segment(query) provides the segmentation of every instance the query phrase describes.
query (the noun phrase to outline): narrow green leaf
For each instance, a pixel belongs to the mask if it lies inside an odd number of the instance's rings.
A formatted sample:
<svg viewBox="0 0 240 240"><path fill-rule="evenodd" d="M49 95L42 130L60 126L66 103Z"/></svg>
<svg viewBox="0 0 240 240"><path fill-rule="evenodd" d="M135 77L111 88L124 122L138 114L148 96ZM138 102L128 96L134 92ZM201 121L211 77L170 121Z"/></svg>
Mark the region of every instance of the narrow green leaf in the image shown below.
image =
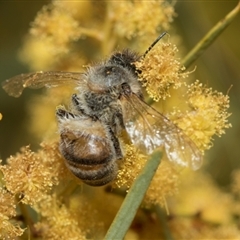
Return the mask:
<svg viewBox="0 0 240 240"><path fill-rule="evenodd" d="M187 55L182 61L181 64L187 68L203 53L206 48L212 44L215 40L223 31L233 20L236 17L240 10L240 1L237 6L230 12L225 16L225 18L220 21L203 37L199 42Z"/></svg>
<svg viewBox="0 0 240 240"><path fill-rule="evenodd" d="M123 239L132 222L146 192L157 169L160 163L162 157L162 153L156 150L151 156L146 165L142 171L136 179L134 183L130 189L115 218L106 235L105 240L119 240Z"/></svg>

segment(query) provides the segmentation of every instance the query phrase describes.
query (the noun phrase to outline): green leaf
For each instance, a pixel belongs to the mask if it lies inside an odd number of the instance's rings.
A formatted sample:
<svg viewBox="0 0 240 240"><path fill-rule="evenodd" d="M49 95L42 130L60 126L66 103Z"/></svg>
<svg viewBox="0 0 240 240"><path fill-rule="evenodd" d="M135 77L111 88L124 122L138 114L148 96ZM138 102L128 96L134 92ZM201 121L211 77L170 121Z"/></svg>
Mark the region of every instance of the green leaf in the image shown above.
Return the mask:
<svg viewBox="0 0 240 240"><path fill-rule="evenodd" d="M123 239L133 220L145 194L158 167L160 163L162 157L162 153L158 151L153 153L142 171L136 179L129 191L116 216L106 235L105 240L118 240Z"/></svg>

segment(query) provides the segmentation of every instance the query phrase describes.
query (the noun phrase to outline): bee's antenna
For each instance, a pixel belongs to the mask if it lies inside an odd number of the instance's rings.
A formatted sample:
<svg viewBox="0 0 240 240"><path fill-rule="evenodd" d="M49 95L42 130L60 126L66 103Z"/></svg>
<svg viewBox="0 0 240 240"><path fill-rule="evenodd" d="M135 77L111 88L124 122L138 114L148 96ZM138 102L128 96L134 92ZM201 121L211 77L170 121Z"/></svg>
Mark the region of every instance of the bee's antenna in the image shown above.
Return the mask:
<svg viewBox="0 0 240 240"><path fill-rule="evenodd" d="M164 32L159 36L158 37L150 46L143 55L142 57L145 58L145 57L151 49L155 46L158 41L164 37L167 33L168 32Z"/></svg>

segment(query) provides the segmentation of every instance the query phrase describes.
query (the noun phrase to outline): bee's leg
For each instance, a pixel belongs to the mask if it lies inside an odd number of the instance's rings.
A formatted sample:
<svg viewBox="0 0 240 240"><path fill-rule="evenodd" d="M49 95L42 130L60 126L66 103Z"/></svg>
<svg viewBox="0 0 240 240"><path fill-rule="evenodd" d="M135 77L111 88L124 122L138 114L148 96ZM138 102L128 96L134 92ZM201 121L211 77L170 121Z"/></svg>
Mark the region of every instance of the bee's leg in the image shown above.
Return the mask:
<svg viewBox="0 0 240 240"><path fill-rule="evenodd" d="M58 119L59 120L72 119L77 118L77 115L74 114L62 107L58 107L60 108L57 108L56 113L56 115Z"/></svg>
<svg viewBox="0 0 240 240"><path fill-rule="evenodd" d="M82 101L81 100L77 95L78 94L73 94L72 97L72 101L73 107L79 111L83 114L85 115L85 113Z"/></svg>
<svg viewBox="0 0 240 240"><path fill-rule="evenodd" d="M73 94L72 97L72 105L73 103L72 107L79 112L79 115L81 115L89 117L94 121L98 121L100 119L95 115L91 114L91 115L86 112L86 106L84 109L84 105L83 101L85 100L81 100L77 95L78 94Z"/></svg>
<svg viewBox="0 0 240 240"><path fill-rule="evenodd" d="M115 135L113 131L110 127L107 127L108 133L112 143L113 143L113 146L115 150L115 153L117 157L117 159L122 159L123 157L122 148L121 150L120 144L118 139Z"/></svg>
<svg viewBox="0 0 240 240"><path fill-rule="evenodd" d="M77 95L78 94L73 94L72 97L72 101L74 105L74 106L78 107L80 104L80 100Z"/></svg>
<svg viewBox="0 0 240 240"><path fill-rule="evenodd" d="M116 136L119 132L121 132L122 129L125 129L125 125L124 124L122 112L118 111L117 111L113 114L113 118L112 122L114 123L115 128L115 132Z"/></svg>

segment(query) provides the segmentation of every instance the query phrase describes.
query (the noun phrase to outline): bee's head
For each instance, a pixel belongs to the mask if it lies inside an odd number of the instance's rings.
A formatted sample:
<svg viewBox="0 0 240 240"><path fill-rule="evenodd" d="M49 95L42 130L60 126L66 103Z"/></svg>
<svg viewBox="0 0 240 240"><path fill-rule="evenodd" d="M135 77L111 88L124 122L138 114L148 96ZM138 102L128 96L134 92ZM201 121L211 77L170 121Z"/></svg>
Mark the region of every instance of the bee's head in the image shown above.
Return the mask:
<svg viewBox="0 0 240 240"><path fill-rule="evenodd" d="M138 94L141 90L140 83L139 85L136 69L132 63L138 60L139 56L135 53L128 50L123 50L125 51L115 53L106 61L98 65L89 68L88 75L87 74L89 88L93 91L100 93L108 91L112 89L121 89L121 84L128 84L130 88L134 93Z"/></svg>
<svg viewBox="0 0 240 240"><path fill-rule="evenodd" d="M132 74L136 75L137 77L137 70L134 64L132 64L140 59L140 56L136 53L132 51L128 50L130 49L126 49L121 52L117 52L113 54L112 55L108 61L109 63L120 66L126 69L127 69L132 72Z"/></svg>

